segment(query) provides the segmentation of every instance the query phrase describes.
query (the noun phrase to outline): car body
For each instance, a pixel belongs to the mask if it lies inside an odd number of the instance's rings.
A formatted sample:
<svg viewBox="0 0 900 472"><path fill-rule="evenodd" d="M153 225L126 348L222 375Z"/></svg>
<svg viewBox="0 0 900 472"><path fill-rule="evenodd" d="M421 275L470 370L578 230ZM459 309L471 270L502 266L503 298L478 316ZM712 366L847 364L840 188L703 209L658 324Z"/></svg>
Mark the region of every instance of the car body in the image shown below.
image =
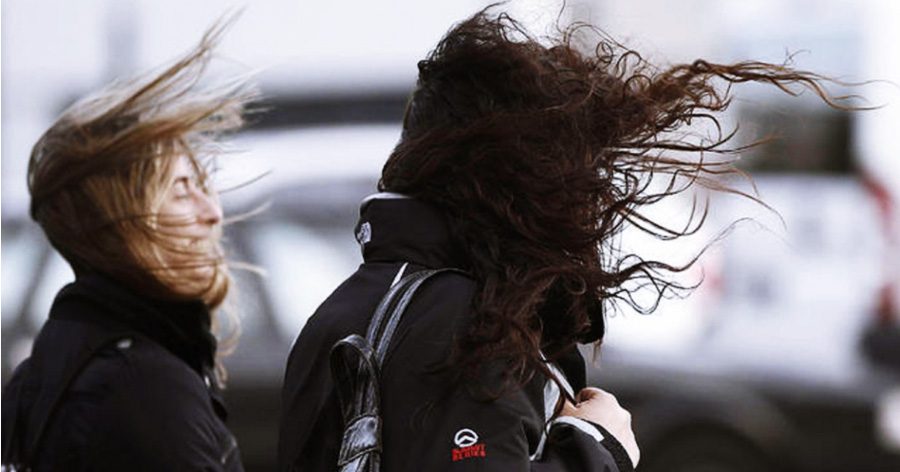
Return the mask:
<svg viewBox="0 0 900 472"><path fill-rule="evenodd" d="M897 373L869 361L859 350L861 332L869 319L870 295L880 282L870 267L881 246L863 236L843 234L828 213L789 208L792 201L803 201L810 192L839 205L861 217L854 225L865 229L864 194L851 180L772 177L760 179L790 224L794 214L806 219L807 236L818 242L801 241L784 246L735 234L703 262L713 289L697 293L698 306L686 308L663 304L655 316L627 315L611 317L603 351L597 363L590 347L583 347L590 362L588 383L610 389L631 412L643 453L641 470L678 472L780 470L795 472L856 471L876 472L900 470L897 427ZM270 176L239 191L222 193L229 222L224 240L233 260L238 291L236 309L243 319L243 333L236 351L228 358L230 425L239 440L247 470L274 470L283 369L292 342L316 307L362 260L353 235L360 199L375 190L379 168L400 132L395 125L261 130L239 136L234 148L253 150L246 156L225 156L236 164L217 175L221 188L237 186L269 171ZM3 377L5 382L13 365L24 358L57 290L72 276L65 263L50 248L33 221L3 215ZM802 246L800 259L791 259L792 247ZM725 206L725 215L748 209ZM856 254L850 267L841 252ZM814 278L822 293L805 283Z"/></svg>

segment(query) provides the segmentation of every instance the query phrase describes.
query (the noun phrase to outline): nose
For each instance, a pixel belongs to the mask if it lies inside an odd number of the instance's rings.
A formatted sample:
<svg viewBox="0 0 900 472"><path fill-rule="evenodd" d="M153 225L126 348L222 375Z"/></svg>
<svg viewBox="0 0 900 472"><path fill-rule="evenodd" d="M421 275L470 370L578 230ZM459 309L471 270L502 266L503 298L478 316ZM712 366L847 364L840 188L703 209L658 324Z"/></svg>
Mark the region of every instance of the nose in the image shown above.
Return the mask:
<svg viewBox="0 0 900 472"><path fill-rule="evenodd" d="M198 218L201 223L213 226L221 223L223 216L223 211L216 195L212 193L208 193L201 191L196 192L196 196L199 208L198 214Z"/></svg>

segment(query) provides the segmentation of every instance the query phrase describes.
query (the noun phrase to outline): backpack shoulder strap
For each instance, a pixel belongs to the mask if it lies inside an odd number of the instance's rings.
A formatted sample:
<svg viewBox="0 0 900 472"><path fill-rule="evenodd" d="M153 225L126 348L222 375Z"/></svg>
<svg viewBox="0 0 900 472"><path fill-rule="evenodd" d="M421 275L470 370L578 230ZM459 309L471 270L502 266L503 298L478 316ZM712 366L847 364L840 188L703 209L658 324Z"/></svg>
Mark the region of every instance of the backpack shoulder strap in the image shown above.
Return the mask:
<svg viewBox="0 0 900 472"><path fill-rule="evenodd" d="M463 275L468 275L459 269L446 268L444 269L433 269L417 272L406 276L408 284L403 287L402 292L395 294L385 305L385 309L390 309L390 316L378 320L381 325L375 337L366 337L370 344L374 347L377 363L381 367L399 323L413 297L423 284L438 275L446 273L457 273ZM373 317L372 324L377 321ZM370 334L372 329L370 324Z"/></svg>
<svg viewBox="0 0 900 472"><path fill-rule="evenodd" d="M377 307L369 324L365 338L355 333L337 342L331 350L331 369L345 424L338 464L340 472L375 472L380 470L381 436L380 399L380 371L392 339L406 309L416 293L425 282L442 273L454 272L466 275L460 269L430 269L408 274L390 288Z"/></svg>

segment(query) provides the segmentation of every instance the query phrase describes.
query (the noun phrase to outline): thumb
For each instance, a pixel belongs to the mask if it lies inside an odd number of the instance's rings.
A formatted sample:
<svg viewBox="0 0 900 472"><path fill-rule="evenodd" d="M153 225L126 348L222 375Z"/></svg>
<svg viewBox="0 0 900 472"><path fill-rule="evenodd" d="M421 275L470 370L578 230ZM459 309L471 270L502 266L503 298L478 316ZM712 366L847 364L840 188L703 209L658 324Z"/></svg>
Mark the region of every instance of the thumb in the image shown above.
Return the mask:
<svg viewBox="0 0 900 472"><path fill-rule="evenodd" d="M567 400L564 404L562 409L560 413L561 416L576 416L577 412L577 408L573 404Z"/></svg>

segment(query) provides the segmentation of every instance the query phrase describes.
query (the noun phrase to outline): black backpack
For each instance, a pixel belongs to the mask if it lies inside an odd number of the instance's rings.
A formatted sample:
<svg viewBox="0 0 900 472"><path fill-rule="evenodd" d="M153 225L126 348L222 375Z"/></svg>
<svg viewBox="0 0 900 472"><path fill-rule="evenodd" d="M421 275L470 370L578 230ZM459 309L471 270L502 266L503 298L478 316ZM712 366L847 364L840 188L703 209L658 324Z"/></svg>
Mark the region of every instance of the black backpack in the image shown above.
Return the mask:
<svg viewBox="0 0 900 472"><path fill-rule="evenodd" d="M380 382L380 370L394 334L404 312L418 289L428 280L438 274L448 272L465 273L457 269L422 270L405 276L391 287L379 304L369 324L365 338L355 333L335 343L330 353L331 369L343 416L344 430L338 461L338 471L343 472L376 472L380 470L381 451Z"/></svg>

